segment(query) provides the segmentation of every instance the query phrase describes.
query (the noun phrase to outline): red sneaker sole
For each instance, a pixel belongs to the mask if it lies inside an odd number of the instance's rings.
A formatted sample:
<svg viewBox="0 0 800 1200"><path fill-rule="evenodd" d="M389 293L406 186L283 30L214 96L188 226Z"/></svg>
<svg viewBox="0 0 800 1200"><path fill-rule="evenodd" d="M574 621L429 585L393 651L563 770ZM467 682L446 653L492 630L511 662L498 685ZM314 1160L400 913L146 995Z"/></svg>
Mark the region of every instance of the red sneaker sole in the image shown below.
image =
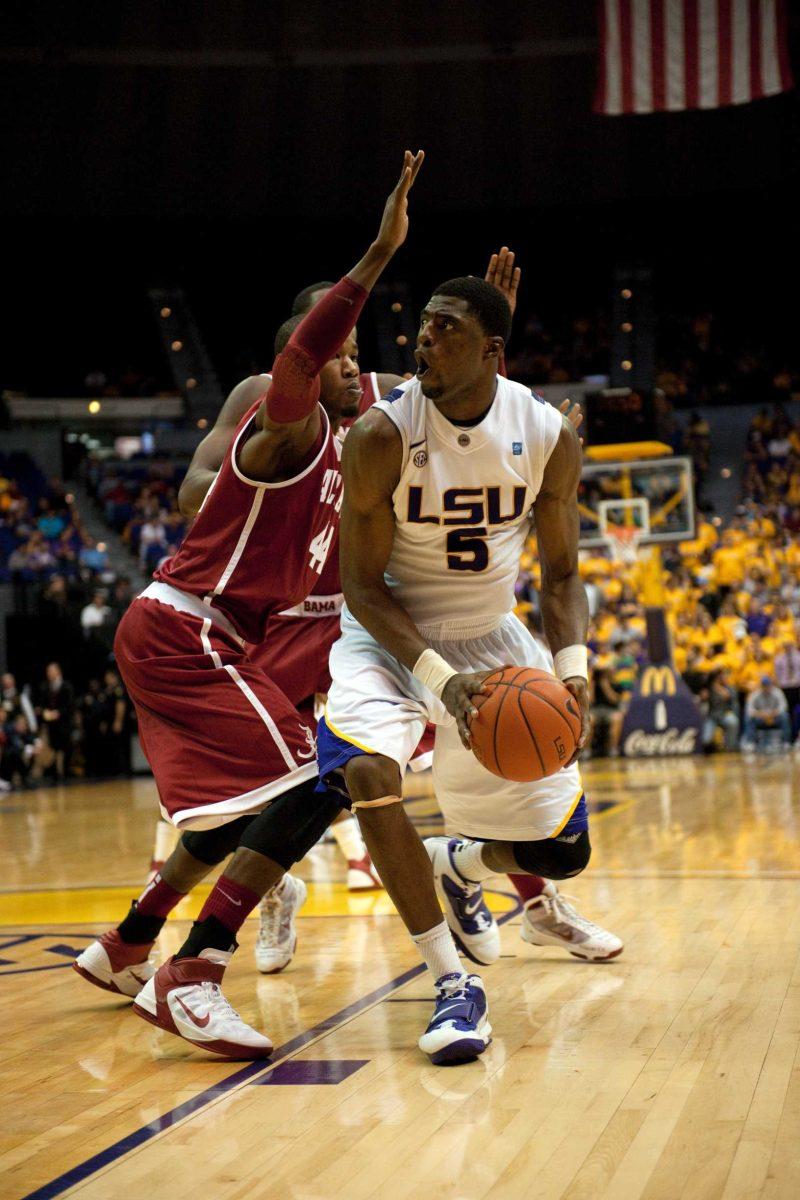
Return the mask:
<svg viewBox="0 0 800 1200"><path fill-rule="evenodd" d="M579 954L574 951L568 951L572 956L577 958L581 961L599 963L611 961L620 955L624 949L622 945L619 949L607 955L599 957L597 956L588 956Z"/></svg>
<svg viewBox="0 0 800 1200"><path fill-rule="evenodd" d="M112 982L105 982L90 973L76 962L72 962L72 967L81 977L98 988L127 998L132 999L128 994L123 992Z"/></svg>

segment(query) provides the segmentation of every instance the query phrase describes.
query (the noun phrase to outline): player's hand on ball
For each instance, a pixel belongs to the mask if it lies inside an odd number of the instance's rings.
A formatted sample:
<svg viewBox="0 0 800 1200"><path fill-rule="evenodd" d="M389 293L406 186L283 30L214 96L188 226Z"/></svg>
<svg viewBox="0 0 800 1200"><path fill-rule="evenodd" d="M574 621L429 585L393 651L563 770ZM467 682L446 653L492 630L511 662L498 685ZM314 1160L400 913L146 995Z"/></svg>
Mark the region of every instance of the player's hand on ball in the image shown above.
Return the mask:
<svg viewBox="0 0 800 1200"><path fill-rule="evenodd" d="M469 730L469 720L477 715L478 710L472 703L471 697L481 692L484 680L493 672L488 670L482 672L457 674L448 681L443 690L441 698L448 712L455 717L460 738L466 749L471 749L471 742Z"/></svg>
<svg viewBox="0 0 800 1200"><path fill-rule="evenodd" d="M582 750L591 738L592 726L592 718L588 682L580 676L562 681L564 686L576 699L580 705L581 730L576 749L572 757L566 765L571 766L576 762Z"/></svg>
<svg viewBox="0 0 800 1200"><path fill-rule="evenodd" d="M409 151L405 151L403 166L399 180L387 199L376 244L389 254L393 254L405 241L408 230L407 197L424 160L424 151L420 150L415 156Z"/></svg>
<svg viewBox="0 0 800 1200"><path fill-rule="evenodd" d="M515 267L515 253L504 245L499 251L491 255L485 278L485 280L500 290L508 302L512 317L515 312L518 288L521 276L521 271L519 267Z"/></svg>

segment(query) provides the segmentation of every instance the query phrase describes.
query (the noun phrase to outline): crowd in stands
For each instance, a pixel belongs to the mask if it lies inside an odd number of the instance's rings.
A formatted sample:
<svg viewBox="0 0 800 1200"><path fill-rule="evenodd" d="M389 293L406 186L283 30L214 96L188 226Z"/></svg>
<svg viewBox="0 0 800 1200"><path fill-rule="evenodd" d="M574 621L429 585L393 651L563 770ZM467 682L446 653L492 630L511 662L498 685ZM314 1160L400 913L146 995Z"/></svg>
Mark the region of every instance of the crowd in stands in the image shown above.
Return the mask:
<svg viewBox="0 0 800 1200"><path fill-rule="evenodd" d="M800 734L800 423L792 424L781 406L759 412L748 435L740 503L732 520L723 526L719 518L700 512L695 539L662 547L664 601L676 668L697 700L703 717L703 748L752 750L764 731L774 731L773 741L788 747ZM595 719L594 748L618 754L623 720L633 689L647 655L641 563L619 564L607 552L585 552L581 556L581 569L592 611L589 640ZM520 607L536 623L536 597L539 580L534 543L524 561L519 588Z"/></svg>
<svg viewBox="0 0 800 1200"><path fill-rule="evenodd" d="M68 579L78 579L86 572L101 575L108 565L105 547L94 540L83 527L72 497L59 480L46 480L28 455L17 453L7 457L0 454L0 582L37 583L57 573Z"/></svg>
<svg viewBox="0 0 800 1200"><path fill-rule="evenodd" d="M0 677L0 793L46 782L62 782L69 777L87 778L126 775L130 767L130 705L118 674L112 666L107 666L102 675L91 679L85 689L78 691L64 676L59 663L51 662L46 667L44 680L37 686L18 686L15 676L7 672Z"/></svg>
<svg viewBox="0 0 800 1200"><path fill-rule="evenodd" d="M746 344L739 329L718 314L702 311L694 314L678 313L662 315L656 326L657 375L655 381L670 409L692 409L701 406L736 403L784 402L800 390L800 359L774 370L772 349L756 342ZM518 314L507 355L509 376L533 385L563 383L607 374L611 343L611 325L608 310L588 310L571 318L555 313L545 316L530 312Z"/></svg>
<svg viewBox="0 0 800 1200"><path fill-rule="evenodd" d="M46 479L26 453L0 456L0 583L12 585L17 617L29 621L33 642L41 629L43 641L63 655L71 679L65 679L60 666L53 662L44 670L31 666L31 676L19 688L13 674L3 674L0 720L0 790L47 778L60 779L68 774L93 775L115 774L127 768L129 733L129 707L114 667L112 646L115 629L132 596L131 581L110 571L107 547L88 534L72 496L60 481Z"/></svg>
<svg viewBox="0 0 800 1200"><path fill-rule="evenodd" d="M86 485L102 511L107 524L120 536L145 573L150 574L162 559L176 550L186 532L186 521L178 509L177 496L184 469L165 459L161 460L133 460L127 463L90 462L87 468Z"/></svg>
<svg viewBox="0 0 800 1200"><path fill-rule="evenodd" d="M791 421L781 405L759 411L747 436L740 504L729 523L701 510L693 540L662 546L664 600L676 668L696 698L703 717L702 739L705 750L751 750L766 729L783 746L800 739L800 422ZM87 536L71 497L59 483L42 479L23 455L15 462L0 459L0 579L35 584L31 611L59 631L59 643L80 645L83 678L67 683L52 663L45 682L32 680L20 697L13 679L4 676L0 779L35 780L43 775L114 773L127 768L127 741L132 715L113 664L113 634L134 592L130 580L108 573L105 547ZM619 564L607 552L583 551L580 566L591 609L589 641L595 728L592 752L619 754L624 716L647 653L641 563ZM170 461L109 462L90 461L85 482L109 526L118 533L145 575L180 544L186 525L176 505L182 470ZM523 561L518 588L520 607L536 629L539 579L534 542ZM712 434L699 417L685 433L700 462ZM43 699L43 689L54 684L61 697L60 705Z"/></svg>
<svg viewBox="0 0 800 1200"><path fill-rule="evenodd" d="M507 363L508 377L533 385L564 383L605 374L608 368L610 344L610 327L607 315L602 312L587 312L571 319L555 318L546 322L534 312L519 320L512 337Z"/></svg>

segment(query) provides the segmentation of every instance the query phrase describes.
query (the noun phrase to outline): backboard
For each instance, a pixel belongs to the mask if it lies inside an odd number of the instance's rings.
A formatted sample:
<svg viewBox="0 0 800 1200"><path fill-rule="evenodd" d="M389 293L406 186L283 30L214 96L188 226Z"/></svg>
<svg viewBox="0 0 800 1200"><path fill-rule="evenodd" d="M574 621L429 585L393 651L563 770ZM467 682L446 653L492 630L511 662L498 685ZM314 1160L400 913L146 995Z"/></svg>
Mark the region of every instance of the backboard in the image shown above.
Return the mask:
<svg viewBox="0 0 800 1200"><path fill-rule="evenodd" d="M605 528L610 518L615 524L636 525L641 529L640 543L645 546L693 539L695 530L695 512L692 461L685 457L662 457L655 459L640 459L628 461L588 462L584 465L578 497L580 518L580 547L586 549L601 549L607 547Z"/></svg>

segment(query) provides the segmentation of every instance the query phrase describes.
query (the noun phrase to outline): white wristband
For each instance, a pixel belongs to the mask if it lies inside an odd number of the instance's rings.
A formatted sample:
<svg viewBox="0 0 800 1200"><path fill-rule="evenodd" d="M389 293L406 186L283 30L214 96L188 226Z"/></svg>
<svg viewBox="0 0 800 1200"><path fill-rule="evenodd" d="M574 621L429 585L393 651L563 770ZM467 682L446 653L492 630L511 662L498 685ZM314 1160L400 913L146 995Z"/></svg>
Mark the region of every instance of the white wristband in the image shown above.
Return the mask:
<svg viewBox="0 0 800 1200"><path fill-rule="evenodd" d="M555 672L559 679L564 680L569 678L580 677L588 680L588 659L587 646L580 644L576 644L558 651L554 658Z"/></svg>
<svg viewBox="0 0 800 1200"><path fill-rule="evenodd" d="M448 680L458 673L433 649L428 648L422 652L414 666L412 673L419 681L439 698Z"/></svg>

